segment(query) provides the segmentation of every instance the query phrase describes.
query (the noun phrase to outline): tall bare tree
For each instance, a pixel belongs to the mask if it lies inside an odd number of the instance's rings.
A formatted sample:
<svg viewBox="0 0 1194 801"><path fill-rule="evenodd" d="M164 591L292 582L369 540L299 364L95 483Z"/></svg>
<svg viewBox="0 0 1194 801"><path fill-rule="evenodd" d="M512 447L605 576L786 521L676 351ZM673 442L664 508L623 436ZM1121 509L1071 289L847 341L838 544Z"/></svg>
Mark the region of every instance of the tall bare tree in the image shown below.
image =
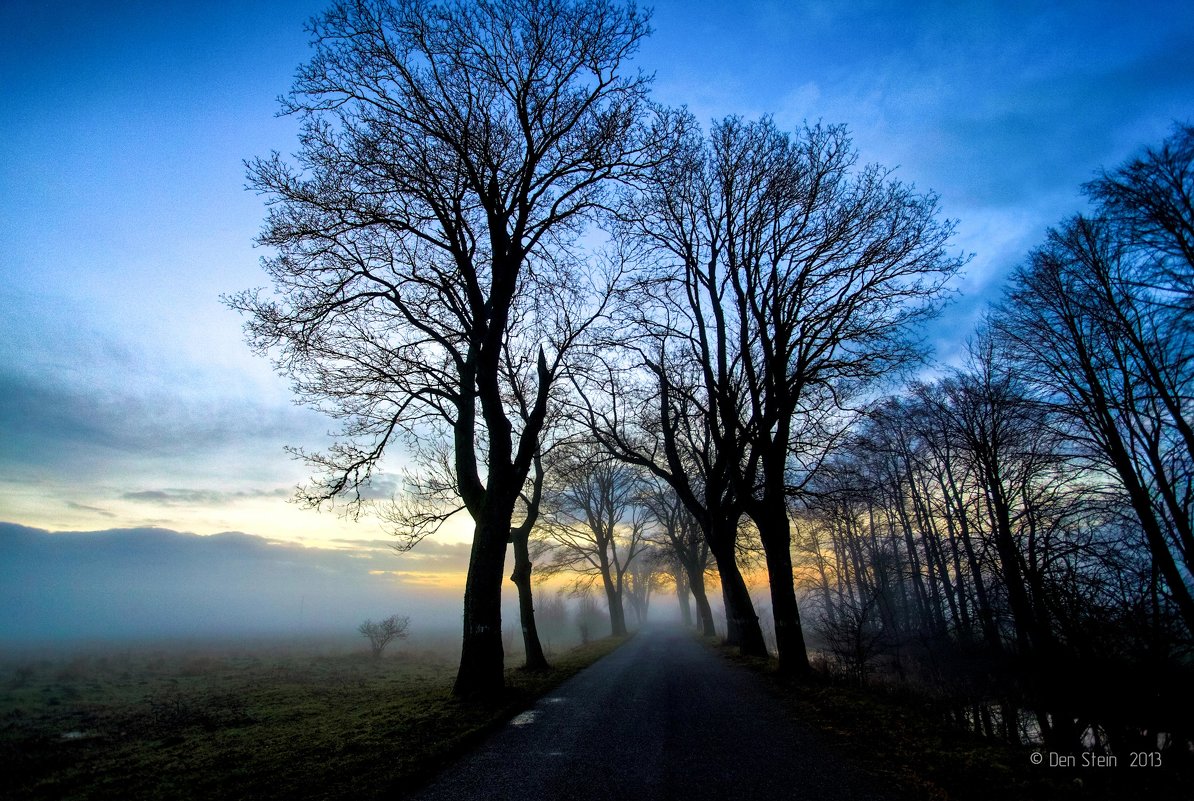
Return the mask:
<svg viewBox="0 0 1194 801"><path fill-rule="evenodd" d="M844 127L806 127L795 135L778 130L769 118L753 123L730 117L713 127L706 142L690 135L683 157L654 168L649 185L628 204L629 232L647 262L661 262L659 280L674 284L674 291L659 295L672 303L673 334L698 366L721 447L734 455L732 479L738 501L757 526L766 556L777 644L782 670L807 671L808 661L793 583L788 502L833 443L835 428L825 410L844 409L849 393L916 360L915 325L936 313L946 281L964 261L945 253L953 224L940 219L935 196L917 194L875 165L855 170L857 158Z"/></svg>
<svg viewBox="0 0 1194 801"><path fill-rule="evenodd" d="M277 250L265 263L276 294L242 293L230 303L248 314L249 341L257 350L274 352L276 367L293 379L299 397L343 422L336 442L327 452L302 454L320 474L301 496L315 506L337 497L355 498L396 438L418 439L441 430L451 442L454 489L476 524L464 599L462 656L454 691L459 695L492 694L504 687L500 600L503 564L516 502L527 483L553 394L572 350L601 306L585 289L600 282L584 264L575 242L607 197L609 185L642 167L649 139L667 136L646 126L648 79L624 67L649 28L644 14L607 0L496 0L489 2L406 0L342 0L310 23L315 55L299 72L282 110L302 119L301 148L294 166L277 154L249 164L249 181L272 205L260 242Z"/></svg>

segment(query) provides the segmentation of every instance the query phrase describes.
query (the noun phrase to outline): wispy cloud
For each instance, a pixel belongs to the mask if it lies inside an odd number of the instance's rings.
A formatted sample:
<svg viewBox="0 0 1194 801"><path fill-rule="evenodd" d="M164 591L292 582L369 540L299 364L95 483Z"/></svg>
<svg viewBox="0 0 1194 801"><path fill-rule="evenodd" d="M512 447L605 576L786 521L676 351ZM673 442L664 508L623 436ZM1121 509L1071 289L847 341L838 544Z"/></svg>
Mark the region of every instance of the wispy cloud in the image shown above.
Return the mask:
<svg viewBox="0 0 1194 801"><path fill-rule="evenodd" d="M292 490L285 488L279 488L260 490L244 490L230 491L199 489L167 488L168 489L145 490L125 492L120 495L121 499L138 503L171 507L184 506L209 505L213 506L266 498L284 499L292 495Z"/></svg>
<svg viewBox="0 0 1194 801"><path fill-rule="evenodd" d="M113 518L117 516L114 513L108 510L99 507L78 503L71 501L66 501L64 504L67 508L78 511L86 512L108 518Z"/></svg>
<svg viewBox="0 0 1194 801"><path fill-rule="evenodd" d="M277 461L283 443L311 437L311 418L295 415L292 407L270 408L218 395L194 398L147 386L98 386L71 382L71 375L37 374L0 368L0 460L68 471L80 469L81 465L117 463L124 457L196 460L232 447L252 454L253 443L271 443Z"/></svg>

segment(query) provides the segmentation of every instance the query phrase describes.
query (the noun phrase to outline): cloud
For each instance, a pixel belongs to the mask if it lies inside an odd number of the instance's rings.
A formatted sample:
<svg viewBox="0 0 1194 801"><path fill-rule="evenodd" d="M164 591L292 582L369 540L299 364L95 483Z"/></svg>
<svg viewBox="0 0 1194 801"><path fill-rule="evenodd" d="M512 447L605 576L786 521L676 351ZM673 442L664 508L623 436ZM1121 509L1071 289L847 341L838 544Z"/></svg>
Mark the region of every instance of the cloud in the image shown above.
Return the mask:
<svg viewBox="0 0 1194 801"><path fill-rule="evenodd" d="M150 385L117 387L74 383L64 374L37 374L7 370L0 372L0 429L8 435L0 453L11 455L19 450L26 458L41 451L50 462L64 461L75 450L176 457L245 443L311 434L309 427L298 428L291 407L266 407L217 394L205 397L192 397Z"/></svg>
<svg viewBox="0 0 1194 801"><path fill-rule="evenodd" d="M228 491L199 489L167 488L169 489L132 491L121 493L120 499L138 503L170 507L199 505L204 506L212 506L223 505L240 501L268 498L287 498L292 494L292 490L285 488L277 488L261 490L248 490Z"/></svg>
<svg viewBox="0 0 1194 801"><path fill-rule="evenodd" d="M395 611L407 614L422 628L456 627L459 617L460 595L469 548L426 542L417 555L384 551L368 540L363 547L313 548L238 532L202 536L154 527L54 533L8 523L0 523L0 606L9 611L0 622L0 642L92 638L247 634L257 632L350 632L362 618Z"/></svg>
<svg viewBox="0 0 1194 801"><path fill-rule="evenodd" d="M112 512L98 507L78 503L71 501L66 501L64 504L67 508L78 511L86 512L109 518L113 518L117 516Z"/></svg>

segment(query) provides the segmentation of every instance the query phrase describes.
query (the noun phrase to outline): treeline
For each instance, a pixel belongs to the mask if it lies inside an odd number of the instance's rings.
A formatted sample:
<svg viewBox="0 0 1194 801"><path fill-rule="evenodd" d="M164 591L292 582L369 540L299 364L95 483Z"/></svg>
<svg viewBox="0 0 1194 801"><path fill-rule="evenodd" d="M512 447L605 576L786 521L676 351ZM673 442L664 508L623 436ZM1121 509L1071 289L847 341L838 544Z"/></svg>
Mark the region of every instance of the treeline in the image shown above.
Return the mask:
<svg viewBox="0 0 1194 801"><path fill-rule="evenodd" d="M845 298L866 314L866 294L785 254L840 246L800 216L811 242L783 238L786 206L754 206L734 194L767 193L784 174L782 156L795 141L806 147L795 159L804 175L828 175L812 158L836 132L807 130L792 138L763 123L726 122L691 159L703 182L695 189L672 170L657 190L674 222L638 213L653 243L668 229L671 272L659 271L656 250L632 297L634 342L606 350L597 391L583 385L573 441L562 441L537 540L546 573L573 572L579 587L602 585L614 633L625 632L623 596L650 590L653 572L661 567L683 597L692 588L705 632L714 628L703 583L714 544L728 539L731 553L717 561L731 641L759 654L766 621L758 629L749 594L734 594L746 547L761 545L770 582L775 641L783 667L803 670L807 656L794 596L788 613L785 595L794 577L815 617L812 639L832 668L860 682L879 677L914 684L934 695L955 724L1018 742L1042 739L1056 748L1137 749L1169 745L1190 733L1184 687L1190 675L1190 522L1194 453L1186 409L1189 405L1194 219L1190 206L1194 129L1180 126L1164 144L1086 186L1094 210L1062 223L1024 262L969 343L964 364L888 397L866 401L865 337L816 342L835 362L780 360L785 379L800 378L817 404L766 417L775 366L767 343L786 338L809 347L813 314L785 316L780 305L751 320L769 290L799 305L801 290ZM768 436L791 430L783 457L781 495L796 535L790 549L764 511ZM883 294L884 303L922 300L903 289ZM735 170L752 161L768 168L746 177ZM710 276L716 264L732 265L720 279ZM889 305L871 315L897 314Z"/></svg>
<svg viewBox="0 0 1194 801"><path fill-rule="evenodd" d="M1182 125L1164 143L1084 187L1093 211L1062 222L1011 276L1006 292L972 340L965 365L872 406L843 448L828 461L796 515L806 582L823 616L825 641L841 668L860 680L877 671L924 685L951 700L959 724L1016 741L1041 738L1058 748L1096 747L1123 751L1187 741L1190 731L1191 630L1190 602L1194 449L1190 425L1192 283L1194 279L1194 129Z"/></svg>

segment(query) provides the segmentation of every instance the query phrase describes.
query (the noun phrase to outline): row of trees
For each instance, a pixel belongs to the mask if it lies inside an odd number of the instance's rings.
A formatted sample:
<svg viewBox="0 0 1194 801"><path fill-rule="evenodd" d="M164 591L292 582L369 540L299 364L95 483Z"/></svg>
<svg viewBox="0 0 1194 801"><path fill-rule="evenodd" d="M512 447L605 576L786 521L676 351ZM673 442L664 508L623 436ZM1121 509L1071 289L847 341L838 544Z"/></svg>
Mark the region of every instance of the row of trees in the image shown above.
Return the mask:
<svg viewBox="0 0 1194 801"><path fill-rule="evenodd" d="M417 485L431 505L451 494L476 522L465 597L459 694L494 693L502 686L500 590L507 544L513 543L530 664L541 663L531 612L527 538L538 517L545 455L579 424L606 454L650 471L673 488L698 525L719 568L734 641L762 653L762 635L735 559L738 520L751 514L775 570L790 572L785 488L788 445L796 409L907 356L903 346L889 359L873 346L897 341L903 319L878 312L889 286L931 297L938 283L921 284L921 267L950 273L939 252L949 227L936 223L933 199L916 197L876 169L851 178L853 156L842 129L814 129L795 139L762 122L726 121L706 141L689 115L650 104L647 78L624 67L649 27L637 10L605 1L509 0L482 4L344 0L312 22L314 57L301 71L283 109L303 119L302 148L294 167L277 154L250 164L250 183L269 198L272 208L260 241L278 253L264 262L276 293L241 293L230 304L248 314L249 341L292 378L298 395L344 422L337 443L325 453L301 454L322 473L302 495L312 505L347 496L354 504L394 439L404 438L418 463L445 477ZM803 636L790 582L773 582L783 661L805 663ZM415 513L412 542L448 513ZM600 252L590 245L596 221L605 222L609 246ZM851 354L837 345L871 339ZM777 337L769 325L780 318L787 328Z"/></svg>
<svg viewBox="0 0 1194 801"><path fill-rule="evenodd" d="M241 293L230 302L248 315L249 341L293 380L299 397L343 422L335 444L324 453L302 453L319 473L301 497L315 506L340 498L359 511L370 478L396 442L405 443L415 465L406 496L386 514L410 545L460 510L474 519L457 694L491 694L502 689L501 582L507 547L512 545L528 667L546 664L534 622L532 560L601 583L615 632L625 628L623 593L645 611L651 581L636 573L652 552L693 596L703 630L714 629L704 578L711 564L722 593L728 639L748 654L766 654L763 631L742 570L745 536L762 549L780 669L798 674L810 668L796 569L820 605L831 640L853 644L855 670L865 671L878 644L888 644L889 665L908 672L954 646L1038 666L1086 653L1070 647L1077 633L1136 609L1170 653L1189 640L1189 430L1184 415L1190 273L1173 265L1190 254L1188 176L1143 178L1139 194L1151 199L1167 179L1187 193L1176 226L1145 214L1124 173L1092 186L1101 216L1069 223L1034 254L964 370L885 402L873 401L880 389L921 358L916 332L939 308L963 258L948 252L952 229L932 195L916 193L878 166L861 166L843 127L815 126L785 133L770 120L725 119L704 133L688 113L651 103L648 79L625 66L649 27L642 13L606 0L494 0L487 3L345 0L312 22L315 56L301 71L284 108L304 120L297 165L276 155L250 164L250 180L272 203L264 234L274 294ZM1049 737L1082 727L1076 706L1045 683L1060 675L1033 669L1033 688L995 692L996 707L975 703L972 717L1009 730L1027 708ZM1150 159L1189 163L1189 133ZM1108 264L1106 288L1083 259L1093 251Z"/></svg>
<svg viewBox="0 0 1194 801"><path fill-rule="evenodd" d="M1194 129L1182 125L1164 144L1084 187L1094 208L1059 225L1012 276L1007 293L975 337L967 364L932 382L913 384L904 395L877 402L816 480L815 499L798 512L802 564L824 618L828 644L858 679L879 665L950 695L959 722L1016 740L1038 734L1060 749L1095 744L1113 748L1156 747L1158 733L1188 732L1190 709L1174 700L1187 697L1194 618L1189 615L1192 569L1190 532L1194 454L1189 437L1191 281L1194 277Z"/></svg>
<svg viewBox="0 0 1194 801"><path fill-rule="evenodd" d="M542 497L543 511L532 535L532 555L539 565L536 574L543 580L562 575L570 577L572 594L582 595L598 585L604 593L611 633L616 636L627 634L627 605L640 625L646 620L653 594L669 586L675 589L685 625L696 623L707 635L714 635L713 613L706 592L706 576L710 568L710 550L692 516L667 485L650 479L645 472L610 458L589 443L569 448L563 464L552 465L552 478ZM693 618L692 599L697 607L697 619Z"/></svg>

